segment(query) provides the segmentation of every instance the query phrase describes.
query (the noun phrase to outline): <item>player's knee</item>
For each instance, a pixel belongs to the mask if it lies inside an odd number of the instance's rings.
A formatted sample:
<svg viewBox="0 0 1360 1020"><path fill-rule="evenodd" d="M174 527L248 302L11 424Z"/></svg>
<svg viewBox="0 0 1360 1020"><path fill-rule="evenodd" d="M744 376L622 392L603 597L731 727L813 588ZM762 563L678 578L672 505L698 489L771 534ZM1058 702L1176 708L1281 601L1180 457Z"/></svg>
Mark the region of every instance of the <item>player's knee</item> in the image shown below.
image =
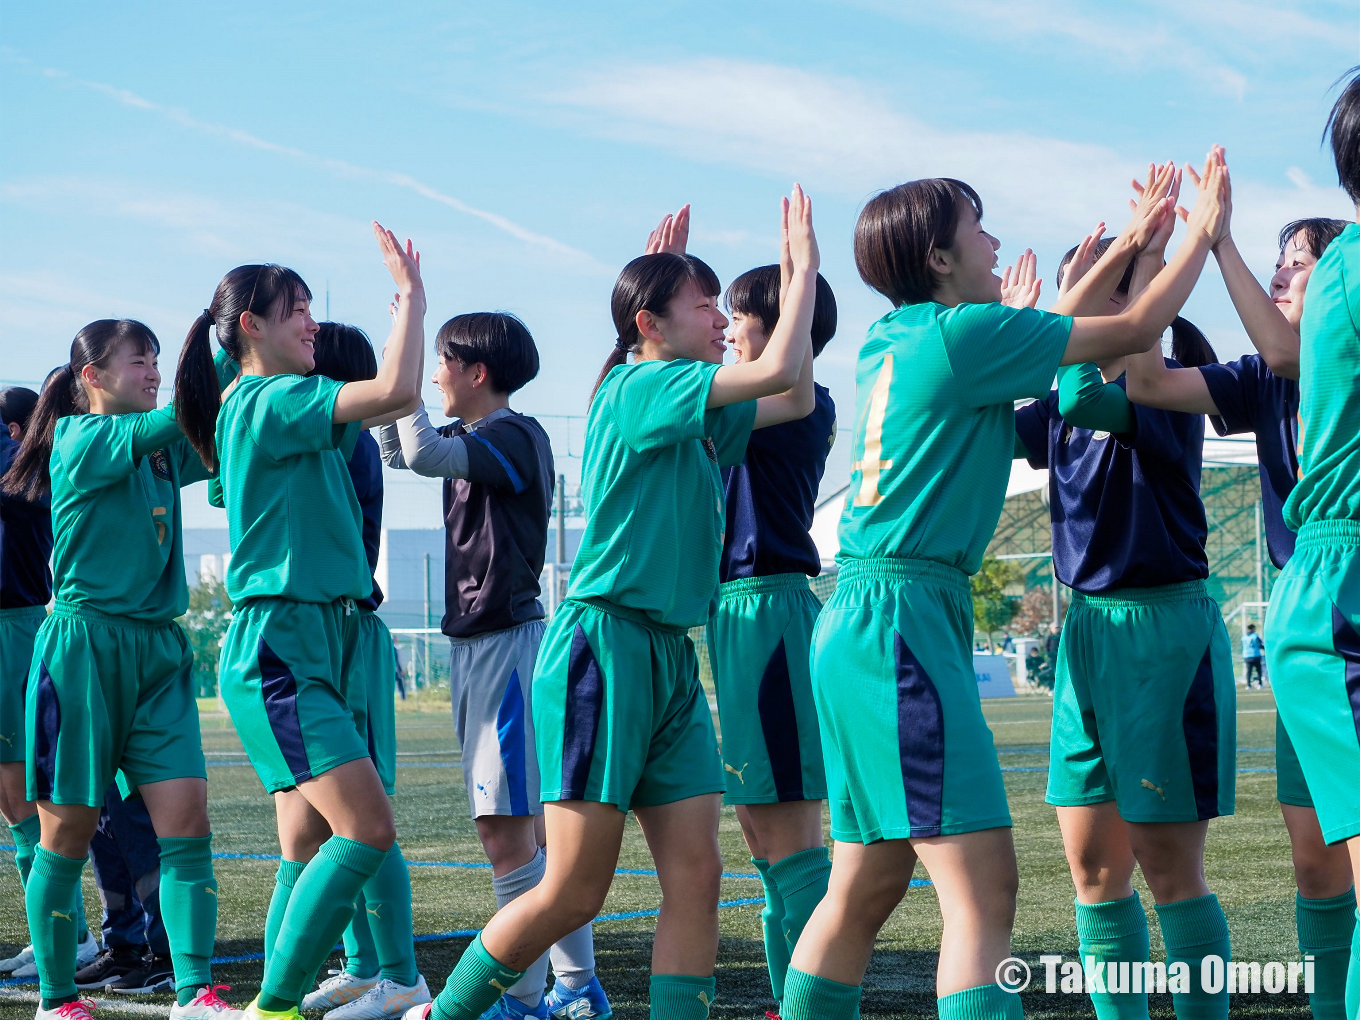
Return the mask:
<svg viewBox="0 0 1360 1020"><path fill-rule="evenodd" d="M1354 883L1349 856L1344 847L1296 847L1293 853L1293 863L1297 889L1305 899L1325 899L1344 894Z"/></svg>

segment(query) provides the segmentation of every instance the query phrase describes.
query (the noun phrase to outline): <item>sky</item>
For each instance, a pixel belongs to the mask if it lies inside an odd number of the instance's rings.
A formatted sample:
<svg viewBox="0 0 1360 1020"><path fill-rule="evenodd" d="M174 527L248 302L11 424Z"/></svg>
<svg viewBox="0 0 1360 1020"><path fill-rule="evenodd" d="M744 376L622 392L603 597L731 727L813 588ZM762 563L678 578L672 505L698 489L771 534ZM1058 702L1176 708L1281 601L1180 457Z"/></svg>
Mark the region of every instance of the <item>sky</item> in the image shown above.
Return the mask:
<svg viewBox="0 0 1360 1020"><path fill-rule="evenodd" d="M576 478L589 388L615 337L608 310L612 281L665 211L693 204L691 246L724 280L777 258L779 198L798 180L812 195L823 268L840 304L840 330L817 364L845 422L853 415L855 354L867 328L889 305L857 278L850 249L857 210L877 191L920 176L957 176L977 187L1004 266L1028 246L1038 252L1047 306L1058 258L1100 219L1115 233L1127 219L1128 180L1151 160L1202 161L1210 143L1225 144L1234 180L1234 236L1259 279L1269 280L1280 226L1301 215L1354 217L1320 139L1337 78L1360 61L1360 5L1350 2L1132 0L1118 5L1062 0L953 0L949 3L474 3L416 2L51 3L11 0L0 7L0 381L37 381L68 356L71 336L91 319L130 315L158 333L167 385L185 332L229 268L266 260L295 267L314 290L313 313L363 326L381 347L392 288L367 224L375 218L420 247L429 305L426 337L458 312L502 308L523 317L542 353L541 375L514 398L516 408L544 417L568 480ZM1246 353L1249 344L1211 264L1186 309L1225 359ZM827 477L849 472L836 451Z"/></svg>

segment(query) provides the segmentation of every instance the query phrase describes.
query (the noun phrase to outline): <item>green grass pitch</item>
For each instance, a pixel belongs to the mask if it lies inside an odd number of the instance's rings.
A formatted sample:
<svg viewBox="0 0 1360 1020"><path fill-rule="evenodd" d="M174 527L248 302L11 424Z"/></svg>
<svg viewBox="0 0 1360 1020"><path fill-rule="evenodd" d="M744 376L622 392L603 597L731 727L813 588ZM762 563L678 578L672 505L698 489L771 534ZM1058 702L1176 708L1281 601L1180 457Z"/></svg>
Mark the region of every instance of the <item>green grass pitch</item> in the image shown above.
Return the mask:
<svg viewBox="0 0 1360 1020"><path fill-rule="evenodd" d="M1207 860L1209 883L1225 905L1236 959L1296 960L1292 875L1287 838L1274 797L1274 707L1270 692L1239 695L1237 814L1211 822ZM1014 948L1039 974L1038 955L1053 952L1076 957L1072 891L1053 810L1043 802L1051 701L1029 696L983 703L1006 773L1021 879ZM400 840L409 862L485 862L467 808L447 701L398 712L400 772L394 804ZM863 1015L867 1017L934 1016L933 972L941 924L933 891L914 887L883 931L865 985ZM278 854L271 806L245 759L227 716L207 711L202 718L205 749L210 759L210 806L218 854ZM722 937L714 1018L761 1017L772 1006L763 960L758 904L728 906L720 911ZM412 868L415 932L420 935L479 928L495 910L488 869L417 866ZM643 915L605 921L595 927L599 971L620 1020L647 1017L647 974L654 917ZM273 883L274 861L240 857L215 862L220 886L219 956L258 955L265 912ZM6 863L0 875L0 953L7 955L27 940L17 873ZM656 910L660 889L651 875L619 875L604 909L609 916ZM416 947L421 968L436 993L469 938L422 941ZM1309 1016L1304 994L1235 996L1232 1016ZM1040 989L1022 996L1031 1017L1094 1016L1085 996L1046 995ZM165 1016L171 1002L168 996L127 999L101 995L99 1018ZM217 981L233 986L227 998L243 1004L258 990L262 964L247 961L216 966ZM723 814L721 841L728 873L753 874L735 818L729 808ZM36 997L34 985L0 986L0 1017L32 1017ZM651 862L637 825L629 824L620 868L650 870ZM757 879L733 877L723 880L723 901L749 900L761 895ZM1152 996L1152 1016L1172 1017L1169 995ZM84 884L88 914L100 916L89 869ZM1155 916L1149 916L1154 960L1163 952ZM1139 891L1151 915L1151 897L1139 878Z"/></svg>

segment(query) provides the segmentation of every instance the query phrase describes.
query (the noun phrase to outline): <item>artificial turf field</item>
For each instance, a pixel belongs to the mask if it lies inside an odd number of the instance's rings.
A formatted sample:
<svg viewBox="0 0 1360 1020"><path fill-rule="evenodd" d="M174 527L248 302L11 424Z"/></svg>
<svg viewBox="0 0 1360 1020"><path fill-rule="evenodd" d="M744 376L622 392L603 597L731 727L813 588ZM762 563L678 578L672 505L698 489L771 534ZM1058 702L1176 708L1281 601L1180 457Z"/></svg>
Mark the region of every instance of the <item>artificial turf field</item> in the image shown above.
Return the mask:
<svg viewBox="0 0 1360 1020"><path fill-rule="evenodd" d="M467 808L448 703L405 704L397 716L400 768L394 806L400 842L411 867L416 935L418 960L434 994L471 937L445 935L479 928L495 910L489 875ZM1226 910L1236 960L1297 960L1292 875L1287 838L1274 797L1274 703L1268 692L1239 693L1237 814L1210 824L1207 860L1208 880ZM226 998L242 1005L258 991L262 927L279 853L271 808L225 713L202 713L215 853L220 905L217 952L236 961L217 964L214 980L232 986ZM1072 891L1053 810L1043 803L1051 702L1046 696L983 702L1006 774L1021 880L1013 949L1041 975L1040 953L1077 954ZM618 875L595 932L599 973L620 1020L647 1017L648 966L659 890L639 827L628 825L619 868L639 872ZM731 809L724 810L720 837L727 871L722 888L721 937L715 1017L760 1017L773 1006L764 965L758 901L761 892ZM883 931L865 983L864 1017L935 1016L933 976L941 925L934 893L929 884L913 888ZM0 953L8 956L27 940L17 873L7 864L0 869ZM1306 996L1300 995L1235 995L1232 1016L1309 1016ZM1041 977L1022 1000L1031 1017L1094 1015L1086 996L1044 995ZM171 997L99 996L99 1018L166 1016ZM0 981L0 1018L33 1016L37 987ZM1153 960L1164 957L1147 887L1135 879L1149 917ZM84 881L87 914L100 917L89 868ZM1172 1017L1170 995L1153 996L1152 1016Z"/></svg>

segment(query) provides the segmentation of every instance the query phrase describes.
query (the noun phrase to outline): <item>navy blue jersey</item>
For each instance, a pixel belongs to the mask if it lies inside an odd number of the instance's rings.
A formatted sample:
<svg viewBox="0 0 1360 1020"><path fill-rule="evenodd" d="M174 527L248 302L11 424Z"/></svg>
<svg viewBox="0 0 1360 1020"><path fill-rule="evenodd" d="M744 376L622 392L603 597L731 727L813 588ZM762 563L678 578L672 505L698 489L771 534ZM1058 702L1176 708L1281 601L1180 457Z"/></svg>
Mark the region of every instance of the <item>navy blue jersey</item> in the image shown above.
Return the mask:
<svg viewBox="0 0 1360 1020"><path fill-rule="evenodd" d="M468 456L468 477L445 479L443 489L446 542L445 588L446 610L441 629L450 637L465 637L508 628L544 616L538 583L544 564L555 479L550 439L536 419L507 410L489 415L469 430L459 421L437 429L445 437L462 436Z"/></svg>
<svg viewBox="0 0 1360 1020"><path fill-rule="evenodd" d="M835 406L827 388L815 383L815 408L807 417L752 431L741 464L722 470L725 492L725 536L719 572L721 582L747 577L794 573L818 576L821 568L819 553L809 534L818 490L835 433Z"/></svg>
<svg viewBox="0 0 1360 1020"><path fill-rule="evenodd" d="M1131 406L1132 431L1115 435L1074 427L1060 417L1056 390L1046 398L1016 410L1016 428L1034 468L1048 468L1055 570L1060 581L1086 595L1124 588L1152 587L1208 578L1206 516L1198 493L1202 462L1203 416Z"/></svg>
<svg viewBox="0 0 1360 1020"><path fill-rule="evenodd" d="M364 431L359 434L354 451L348 462L349 473L362 516L362 536L366 557L371 573L375 573L379 559L384 491L381 458L377 442L368 432ZM386 597L374 576L372 595L356 602L360 608L375 611Z"/></svg>
<svg viewBox="0 0 1360 1020"><path fill-rule="evenodd" d="M0 492L0 609L12 609L46 605L52 598L53 582L49 562L53 548L53 536L49 501L44 499L36 503ZM18 452L19 444L12 439L6 429L0 429L0 477L4 476Z"/></svg>
<svg viewBox="0 0 1360 1020"><path fill-rule="evenodd" d="M1283 506L1297 482L1299 468L1297 452L1299 399L1298 382L1274 375L1259 354L1250 354L1234 362L1201 366L1200 371L1220 414L1210 419L1219 435L1255 433L1265 530L1270 557L1276 567L1282 568L1294 551L1296 535L1284 523Z"/></svg>

